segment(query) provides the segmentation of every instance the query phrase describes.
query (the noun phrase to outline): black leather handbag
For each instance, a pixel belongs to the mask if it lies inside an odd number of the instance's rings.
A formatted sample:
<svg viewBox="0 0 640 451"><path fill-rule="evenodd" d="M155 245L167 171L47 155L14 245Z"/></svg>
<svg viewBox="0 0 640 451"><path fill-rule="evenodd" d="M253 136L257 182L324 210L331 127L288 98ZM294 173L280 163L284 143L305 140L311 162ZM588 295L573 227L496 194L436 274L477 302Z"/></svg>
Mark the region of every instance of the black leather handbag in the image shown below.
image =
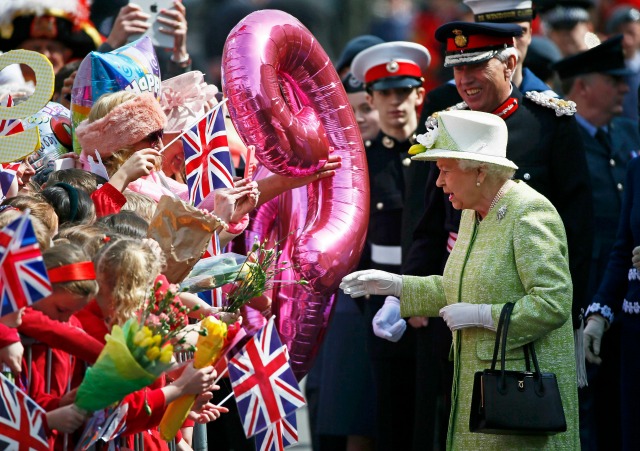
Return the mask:
<svg viewBox="0 0 640 451"><path fill-rule="evenodd" d="M505 357L508 328L514 303L507 303L502 310L498 325L491 369L475 372L469 426L471 432L491 434L522 435L551 435L566 431L567 427L560 394L555 374L540 372L534 344L530 343L523 347L527 371L505 371ZM496 370L497 353L501 345L501 368ZM530 356L535 370L531 373Z"/></svg>

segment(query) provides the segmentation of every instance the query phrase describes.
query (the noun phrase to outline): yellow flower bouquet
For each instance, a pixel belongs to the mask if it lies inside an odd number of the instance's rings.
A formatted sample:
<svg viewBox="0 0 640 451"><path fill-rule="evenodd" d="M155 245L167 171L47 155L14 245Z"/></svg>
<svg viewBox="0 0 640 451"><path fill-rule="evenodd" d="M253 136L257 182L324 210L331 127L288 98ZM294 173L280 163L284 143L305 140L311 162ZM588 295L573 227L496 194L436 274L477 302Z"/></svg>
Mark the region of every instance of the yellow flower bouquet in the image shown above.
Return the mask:
<svg viewBox="0 0 640 451"><path fill-rule="evenodd" d="M137 318L131 318L121 327L115 324L106 338L106 344L94 365L88 369L76 395L75 404L83 410L91 412L103 409L121 400L127 395L149 385L171 367L173 353L179 351L184 340L177 340L177 335L186 324L184 316L188 312L176 296L175 286L161 292L159 283Z"/></svg>
<svg viewBox="0 0 640 451"><path fill-rule="evenodd" d="M224 356L230 345L241 327L239 322L229 325L213 316L205 317L201 324L201 328L196 346L193 364L196 369L200 369L216 364L220 358ZM185 395L170 403L165 412L159 426L160 435L162 439L168 441L173 439L184 422L195 401L196 395Z"/></svg>

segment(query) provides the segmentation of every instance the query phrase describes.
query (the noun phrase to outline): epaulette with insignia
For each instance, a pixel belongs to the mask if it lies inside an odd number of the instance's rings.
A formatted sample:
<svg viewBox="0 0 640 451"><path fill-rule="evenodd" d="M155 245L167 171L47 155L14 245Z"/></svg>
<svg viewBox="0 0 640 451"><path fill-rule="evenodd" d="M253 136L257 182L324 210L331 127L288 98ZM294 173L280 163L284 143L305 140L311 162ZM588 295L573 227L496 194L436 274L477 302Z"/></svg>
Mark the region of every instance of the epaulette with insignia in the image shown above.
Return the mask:
<svg viewBox="0 0 640 451"><path fill-rule="evenodd" d="M443 110L434 113L428 117L425 124L427 129L434 127L437 127L437 119L439 114L444 111L460 110L464 110L469 108L465 101L458 103Z"/></svg>
<svg viewBox="0 0 640 451"><path fill-rule="evenodd" d="M571 116L575 114L577 110L575 102L568 100L552 97L540 92L534 91L527 91L525 97L537 104L553 109L558 117L564 115Z"/></svg>

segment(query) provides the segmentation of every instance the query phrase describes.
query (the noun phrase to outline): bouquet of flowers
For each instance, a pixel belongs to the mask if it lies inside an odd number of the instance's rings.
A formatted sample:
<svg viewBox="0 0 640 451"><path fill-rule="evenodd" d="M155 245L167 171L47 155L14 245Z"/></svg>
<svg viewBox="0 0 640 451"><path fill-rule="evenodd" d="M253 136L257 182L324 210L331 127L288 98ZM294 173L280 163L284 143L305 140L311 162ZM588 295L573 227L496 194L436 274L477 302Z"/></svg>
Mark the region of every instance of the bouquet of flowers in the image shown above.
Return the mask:
<svg viewBox="0 0 640 451"><path fill-rule="evenodd" d="M178 301L174 285L165 291L158 290L162 283L158 283L138 318L131 318L121 327L115 324L106 338L106 344L94 365L88 369L76 395L75 404L83 410L91 412L103 409L121 400L127 395L148 386L164 372L170 368L173 354L182 350L184 340L177 339L182 327L186 326L186 315L189 310Z"/></svg>
<svg viewBox="0 0 640 451"><path fill-rule="evenodd" d="M238 277L247 257L236 253L225 253L217 256L201 259L193 268L185 280L180 283L181 288L193 293L214 289L235 281Z"/></svg>
<svg viewBox="0 0 640 451"><path fill-rule="evenodd" d="M230 346L241 327L239 322L229 325L213 316L208 316L201 323L201 330L198 339L195 352L193 365L197 369L203 368L211 365L215 365L226 352ZM195 401L196 395L185 395L170 403L165 412L159 426L159 430L163 440L169 441L173 439L184 422Z"/></svg>
<svg viewBox="0 0 640 451"><path fill-rule="evenodd" d="M227 312L237 312L244 305L254 298L260 296L266 291L272 289L275 283L283 283L283 281L275 280L277 275L291 268L288 261L278 262L282 252L266 248L266 241L254 243L249 257L241 267L233 287L228 294L227 299L227 305L222 309ZM303 285L308 285L307 281L302 279L297 281L287 281L287 283L291 283Z"/></svg>

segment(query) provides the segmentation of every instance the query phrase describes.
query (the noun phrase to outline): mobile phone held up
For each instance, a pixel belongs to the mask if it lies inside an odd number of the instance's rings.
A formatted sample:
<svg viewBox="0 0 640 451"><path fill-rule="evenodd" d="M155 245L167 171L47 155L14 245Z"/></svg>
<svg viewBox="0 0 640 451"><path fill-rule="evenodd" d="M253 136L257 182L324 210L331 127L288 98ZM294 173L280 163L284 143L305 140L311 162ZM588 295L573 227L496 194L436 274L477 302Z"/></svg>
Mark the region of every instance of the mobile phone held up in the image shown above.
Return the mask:
<svg viewBox="0 0 640 451"><path fill-rule="evenodd" d="M163 33L159 30L163 25L156 19L161 15L160 11L163 10L174 9L173 0L136 0L131 2L141 7L142 11L150 16L149 20L150 26L145 33L133 35L129 37L129 43L144 36L149 36L152 42L155 47L169 48L173 48L174 44L174 37L171 35Z"/></svg>

